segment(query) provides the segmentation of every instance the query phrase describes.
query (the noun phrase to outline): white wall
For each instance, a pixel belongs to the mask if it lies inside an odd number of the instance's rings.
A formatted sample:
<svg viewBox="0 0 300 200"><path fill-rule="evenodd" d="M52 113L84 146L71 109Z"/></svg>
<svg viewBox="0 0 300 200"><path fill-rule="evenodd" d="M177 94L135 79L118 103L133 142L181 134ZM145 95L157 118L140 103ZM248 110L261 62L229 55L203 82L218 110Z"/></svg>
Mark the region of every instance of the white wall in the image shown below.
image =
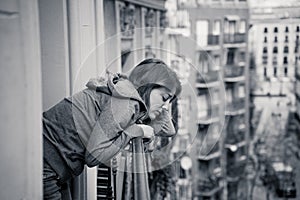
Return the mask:
<svg viewBox="0 0 300 200"><path fill-rule="evenodd" d="M41 101L41 78L38 21L38 15L37 0L31 0L23 1L21 0L2 0L0 4L1 9L0 14L0 40L1 48L0 59L1 63L0 72L0 88L1 93L0 114L0 130L1 134L0 147L0 156L1 160L0 169L0 186L1 190L0 195L0 199L6 200L17 199L30 199L34 200L42 199L42 156L41 123L41 114L42 110Z"/></svg>

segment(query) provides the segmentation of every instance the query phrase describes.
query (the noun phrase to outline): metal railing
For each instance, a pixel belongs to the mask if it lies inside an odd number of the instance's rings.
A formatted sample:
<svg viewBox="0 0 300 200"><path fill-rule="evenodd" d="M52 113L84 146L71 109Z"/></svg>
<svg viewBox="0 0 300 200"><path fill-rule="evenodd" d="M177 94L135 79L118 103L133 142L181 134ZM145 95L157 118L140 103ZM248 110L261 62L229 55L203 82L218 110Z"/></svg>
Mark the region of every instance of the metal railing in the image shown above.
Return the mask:
<svg viewBox="0 0 300 200"><path fill-rule="evenodd" d="M234 102L228 103L226 105L226 112L235 112L240 110L245 109L245 98L240 98L233 101Z"/></svg>
<svg viewBox="0 0 300 200"><path fill-rule="evenodd" d="M219 35L215 35L209 34L208 37L208 42L207 40L208 44L209 45L219 45L219 37L220 39Z"/></svg>
<svg viewBox="0 0 300 200"><path fill-rule="evenodd" d="M207 115L198 117L198 123L201 124L208 124L214 122L219 116L219 111L218 106L214 105L213 106L206 110Z"/></svg>
<svg viewBox="0 0 300 200"><path fill-rule="evenodd" d="M199 83L206 83L218 81L218 71L209 71L205 73L201 73L201 75L198 75L196 81Z"/></svg>
<svg viewBox="0 0 300 200"><path fill-rule="evenodd" d="M132 153L133 173L133 186L134 200L139 200L141 199L146 200L150 200L150 192L149 188L148 179L147 168L145 159L143 142L141 137L132 140L133 154Z"/></svg>
<svg viewBox="0 0 300 200"><path fill-rule="evenodd" d="M231 65L227 64L225 67L224 74L226 78L231 78L244 76L245 68L243 65L233 65L235 64Z"/></svg>
<svg viewBox="0 0 300 200"><path fill-rule="evenodd" d="M235 44L236 43L242 43L246 42L246 34L242 33L236 33L234 34L224 34L224 43L226 44L231 43Z"/></svg>

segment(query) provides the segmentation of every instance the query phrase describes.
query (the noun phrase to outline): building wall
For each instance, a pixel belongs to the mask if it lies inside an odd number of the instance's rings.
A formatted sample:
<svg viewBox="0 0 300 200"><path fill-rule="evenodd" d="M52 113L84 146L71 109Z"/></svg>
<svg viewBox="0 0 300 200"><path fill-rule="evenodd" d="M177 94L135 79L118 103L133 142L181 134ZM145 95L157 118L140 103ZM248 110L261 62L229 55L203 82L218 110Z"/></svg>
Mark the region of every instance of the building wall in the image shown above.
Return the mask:
<svg viewBox="0 0 300 200"><path fill-rule="evenodd" d="M297 26L300 27L300 20L285 20L275 21L276 20L268 22L269 21L261 21L253 24L253 30L255 33L254 37L256 41L254 49L256 59L257 73L262 81L265 77L273 78L271 77L276 77L274 74L274 68L277 67L277 76L282 78L287 77L291 80L293 80L295 75L295 58L296 56L295 51L296 41L297 35L299 38L299 32L296 31ZM284 46L288 47L288 52L284 54ZM274 47L278 47L278 53L273 52ZM274 29L276 26L278 29L278 33L274 33ZM284 64L284 57L286 57L288 62L287 64ZM267 54L263 52L264 48L268 49L267 50ZM285 72L285 66L287 69L287 75ZM285 31L286 27L288 27L288 32ZM285 41L287 35L288 39L288 42ZM267 33L265 33L265 28L267 28ZM275 37L277 37L277 42L275 42ZM268 40L265 43L265 37ZM263 58L265 55L265 59Z"/></svg>
<svg viewBox="0 0 300 200"><path fill-rule="evenodd" d="M233 171L243 170L242 163L244 163L247 153L247 145L249 141L249 113L247 108L249 107L249 87L247 39L249 14L246 2L234 1L230 2L222 1L179 1L178 8L182 13L187 10L188 18L186 23L190 31L190 39L194 41L194 46L190 45L183 45L179 47L184 56L192 58L192 62L197 71L193 76L196 76L194 86L198 91L198 106L192 111L196 112L196 123L198 127L198 133L194 143L195 145L188 156L191 156L193 161L192 179L193 183L193 197L201 199L204 196L210 199L231 199L235 198L239 199L246 198L246 194L247 186L239 183L236 178L232 179ZM240 75L233 75L230 70L240 70L239 66L243 69ZM239 134L243 136L243 140L233 142L231 140ZM235 21L234 27L227 28L227 21ZM214 21L219 21L219 28L215 28ZM217 184L212 186L211 179L217 180ZM237 165L242 167L231 168L227 166ZM239 176L242 181L246 177ZM227 144L230 139L232 144ZM210 185L205 184L205 179ZM227 76L232 74L234 78ZM215 100L220 98L220 102ZM215 191L211 193L207 191ZM234 55L231 55L231 50Z"/></svg>
<svg viewBox="0 0 300 200"><path fill-rule="evenodd" d="M42 109L41 76L40 49L38 14L38 3L34 0L25 1L13 0L0 1L1 12L0 10L0 34L1 52L0 56L1 64L0 70L1 96L0 133L1 131L0 149L1 147L0 155L1 159L0 172L1 179L0 184L1 190L0 199L42 199L42 140L41 117Z"/></svg>

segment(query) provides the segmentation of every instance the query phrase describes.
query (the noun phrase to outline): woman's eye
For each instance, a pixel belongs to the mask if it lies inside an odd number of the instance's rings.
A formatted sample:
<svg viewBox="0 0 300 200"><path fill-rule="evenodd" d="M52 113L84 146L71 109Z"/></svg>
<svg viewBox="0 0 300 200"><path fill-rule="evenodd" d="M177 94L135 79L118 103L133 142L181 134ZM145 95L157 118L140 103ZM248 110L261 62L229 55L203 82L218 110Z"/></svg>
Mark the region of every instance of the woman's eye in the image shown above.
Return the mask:
<svg viewBox="0 0 300 200"><path fill-rule="evenodd" d="M162 99L165 103L168 99L168 97L164 96L162 96Z"/></svg>
<svg viewBox="0 0 300 200"><path fill-rule="evenodd" d="M170 96L171 95L163 95L162 98L163 101L165 102L169 100Z"/></svg>

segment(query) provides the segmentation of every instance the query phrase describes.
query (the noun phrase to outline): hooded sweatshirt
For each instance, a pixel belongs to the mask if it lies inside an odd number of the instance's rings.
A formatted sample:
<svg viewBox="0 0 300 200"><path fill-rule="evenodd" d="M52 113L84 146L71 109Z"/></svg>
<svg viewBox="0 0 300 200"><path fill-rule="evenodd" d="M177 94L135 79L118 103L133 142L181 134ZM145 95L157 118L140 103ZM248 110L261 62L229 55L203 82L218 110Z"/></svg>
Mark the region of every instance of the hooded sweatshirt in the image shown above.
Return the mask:
<svg viewBox="0 0 300 200"><path fill-rule="evenodd" d="M122 76L116 75L112 75L107 80L101 79L91 79L87 84L87 88L60 102L47 111L43 113L44 158L44 159L57 173L63 182L72 177L79 175L83 170L85 164L92 167L108 161L125 147L132 138L144 136L141 128L136 125L136 121L143 117L147 111L147 107L130 81Z"/></svg>

